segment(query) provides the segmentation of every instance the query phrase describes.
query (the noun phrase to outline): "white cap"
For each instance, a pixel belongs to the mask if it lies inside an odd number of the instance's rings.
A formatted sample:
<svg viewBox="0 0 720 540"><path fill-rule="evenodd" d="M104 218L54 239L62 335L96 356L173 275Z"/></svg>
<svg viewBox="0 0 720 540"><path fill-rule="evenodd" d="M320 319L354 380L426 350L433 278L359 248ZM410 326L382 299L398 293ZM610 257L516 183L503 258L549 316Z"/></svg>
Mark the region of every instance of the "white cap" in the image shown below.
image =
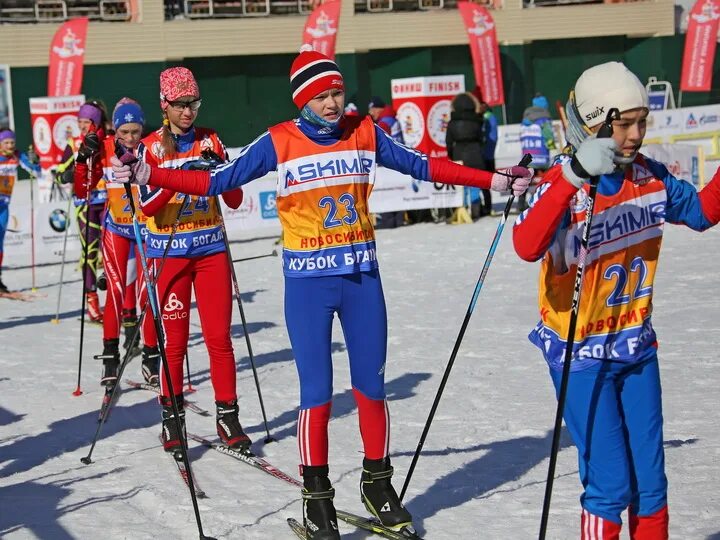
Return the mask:
<svg viewBox="0 0 720 540"><path fill-rule="evenodd" d="M648 108L648 96L645 88L636 75L620 62L608 62L590 68L583 72L576 82L574 92L576 106L581 118L587 127L591 128L605 121L608 111L612 108L616 108L621 112L639 108Z"/></svg>

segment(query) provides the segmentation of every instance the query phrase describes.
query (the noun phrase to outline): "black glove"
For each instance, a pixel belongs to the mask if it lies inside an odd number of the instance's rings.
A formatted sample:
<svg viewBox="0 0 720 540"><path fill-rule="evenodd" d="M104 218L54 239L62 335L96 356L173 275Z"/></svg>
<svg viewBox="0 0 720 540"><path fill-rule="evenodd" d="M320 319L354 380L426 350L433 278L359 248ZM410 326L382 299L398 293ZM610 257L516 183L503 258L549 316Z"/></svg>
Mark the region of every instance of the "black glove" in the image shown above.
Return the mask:
<svg viewBox="0 0 720 540"><path fill-rule="evenodd" d="M74 176L75 168L73 164L66 169L61 174L59 178L61 184L74 184Z"/></svg>
<svg viewBox="0 0 720 540"><path fill-rule="evenodd" d="M100 142L96 133L92 132L88 132L85 136L83 142L79 148L76 160L80 163L86 163L87 159L100 152Z"/></svg>

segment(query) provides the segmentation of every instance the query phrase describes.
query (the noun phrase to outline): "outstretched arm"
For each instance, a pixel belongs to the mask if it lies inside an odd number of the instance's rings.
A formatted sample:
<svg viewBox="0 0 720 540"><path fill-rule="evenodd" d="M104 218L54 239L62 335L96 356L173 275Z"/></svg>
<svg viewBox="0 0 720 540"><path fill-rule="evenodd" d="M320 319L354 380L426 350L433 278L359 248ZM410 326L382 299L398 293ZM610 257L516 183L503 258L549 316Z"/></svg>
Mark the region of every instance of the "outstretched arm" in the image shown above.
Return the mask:
<svg viewBox="0 0 720 540"><path fill-rule="evenodd" d="M247 183L264 175L277 168L277 157L269 133L266 132L241 150L240 155L233 160L210 171L196 171L154 168L138 163L132 165L132 173L127 166L123 166L117 158L112 159L115 176L118 181L125 181L133 174L138 183L194 195L215 195L238 188Z"/></svg>
<svg viewBox="0 0 720 540"><path fill-rule="evenodd" d="M420 180L467 186L504 191L509 188L512 177L517 177L512 189L520 194L526 190L532 175L526 168L514 168L509 174L497 174L456 164L443 158L432 158L418 151L409 148L395 141L376 125L377 155L377 161L379 165L396 170Z"/></svg>

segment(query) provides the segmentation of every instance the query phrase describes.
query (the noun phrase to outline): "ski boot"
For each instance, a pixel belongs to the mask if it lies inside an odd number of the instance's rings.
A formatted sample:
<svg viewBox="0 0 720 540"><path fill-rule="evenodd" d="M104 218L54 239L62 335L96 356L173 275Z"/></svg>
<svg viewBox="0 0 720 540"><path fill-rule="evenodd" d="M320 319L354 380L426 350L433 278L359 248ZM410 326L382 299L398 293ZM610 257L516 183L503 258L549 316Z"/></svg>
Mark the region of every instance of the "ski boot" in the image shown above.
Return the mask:
<svg viewBox="0 0 720 540"><path fill-rule="evenodd" d="M162 407L162 430L161 437L165 451L174 453L175 459L181 459L181 432L178 428L178 422L174 414L170 398L165 396L161 396L160 400ZM185 427L185 416L183 395L178 395L176 398L180 414L179 419L180 428L184 437Z"/></svg>
<svg viewBox="0 0 720 540"><path fill-rule="evenodd" d="M410 514L403 506L391 482L391 478L393 474L393 468L390 464L390 458L373 460L365 458L363 462L363 470L360 483L361 499L367 510L380 521L383 526L396 531L411 526L412 518Z"/></svg>
<svg viewBox="0 0 720 540"><path fill-rule="evenodd" d="M159 386L159 369L160 355L158 347L151 347L144 345L142 351L142 355L143 359L141 368L144 379L148 384L155 386Z"/></svg>
<svg viewBox="0 0 720 540"><path fill-rule="evenodd" d="M236 400L230 401L216 401L216 424L217 432L222 442L231 448L239 450L242 452L247 452L251 445L251 440L244 432L238 418L239 408Z"/></svg>
<svg viewBox="0 0 720 540"><path fill-rule="evenodd" d="M2 279L0 275L0 293L6 294L4 293L9 293L10 291L6 285L2 282Z"/></svg>
<svg viewBox="0 0 720 540"><path fill-rule="evenodd" d="M307 538L311 540L340 540L336 512L333 502L335 492L330 483L328 476L329 469L327 465L323 466L302 466L302 472L304 486L302 490L304 522Z"/></svg>
<svg viewBox="0 0 720 540"><path fill-rule="evenodd" d="M103 353L99 355L95 355L94 359L103 360L103 372L100 384L108 390L112 389L117 382L118 374L118 370L120 362L119 345L119 339L108 339L103 341Z"/></svg>
<svg viewBox="0 0 720 540"><path fill-rule="evenodd" d="M91 322L98 323L102 323L103 317L102 310L100 309L99 300L97 292L93 291L86 293L86 313L88 318Z"/></svg>
<svg viewBox="0 0 720 540"><path fill-rule="evenodd" d="M141 351L139 344L140 340L140 333L137 328L138 322L136 315L133 311L127 310L123 310L122 319L122 325L124 329L124 337L123 348L130 353L128 353L130 358L133 358L139 355Z"/></svg>

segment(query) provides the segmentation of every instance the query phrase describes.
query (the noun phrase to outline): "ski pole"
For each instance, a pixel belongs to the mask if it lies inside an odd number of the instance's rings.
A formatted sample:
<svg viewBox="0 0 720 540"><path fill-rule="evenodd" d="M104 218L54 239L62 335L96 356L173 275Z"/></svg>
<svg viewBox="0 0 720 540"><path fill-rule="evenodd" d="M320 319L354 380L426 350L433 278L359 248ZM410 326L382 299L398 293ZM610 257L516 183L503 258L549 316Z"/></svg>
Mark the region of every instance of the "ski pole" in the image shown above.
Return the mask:
<svg viewBox="0 0 720 540"><path fill-rule="evenodd" d="M215 201L220 219L221 230L225 245L226 252L237 304L240 314L251 366L261 409L266 435L264 442L265 444L275 441L270 434L262 395L249 334L241 298L237 277L233 263L232 256L219 198L216 196Z"/></svg>
<svg viewBox="0 0 720 540"><path fill-rule="evenodd" d="M569 324L556 412L548 471L545 490L539 535L539 540L544 540L546 536L555 471L559 449L561 431L571 365L576 327L579 314L580 297L586 259L589 251L589 240L599 177L591 177L587 202L586 215L577 262L577 267L574 285ZM611 108L597 134L597 138L609 138L613 135L612 121L620 118L619 109Z"/></svg>
<svg viewBox="0 0 720 540"><path fill-rule="evenodd" d="M186 373L187 385L184 390L185 392L192 393L196 392L196 390L192 385L190 376L190 372L189 355L187 349L185 354L186 366Z"/></svg>
<svg viewBox="0 0 720 540"><path fill-rule="evenodd" d="M59 315L64 274L66 251L68 233L71 225L71 217L72 197L68 197L68 205L66 215L66 219L63 243L62 255L61 262L60 281L59 285L55 318L50 320L53 324L60 324Z"/></svg>
<svg viewBox="0 0 720 540"><path fill-rule="evenodd" d="M31 264L32 268L31 273L31 280L32 282L31 291L37 293L35 269L35 222L34 199L34 191L36 178L34 174L30 174L30 196L31 218Z"/></svg>
<svg viewBox="0 0 720 540"><path fill-rule="evenodd" d="M191 466L188 455L187 442L180 420L179 408L173 387L164 344L164 335L161 320L161 315L156 294L155 286L151 282L145 254L142 248L142 237L136 215L135 207L130 185L125 183L125 188L133 219L133 227L140 254L140 260L144 277L146 281L148 298L158 339L158 343L163 369L167 384L172 409L180 439L180 451L183 462L188 473L187 480L199 534L200 540L215 540L204 535L195 489ZM131 163L137 159L129 152L124 153L120 145L116 141L116 155L126 163Z"/></svg>
<svg viewBox="0 0 720 540"><path fill-rule="evenodd" d="M100 418L87 455L83 458L81 458L81 462L87 465L92 463L92 455L101 431L104 425L112 407L116 403L115 399L120 387L120 381L126 367L132 359L131 354L131 350L129 347L126 351L119 368L117 377L118 381L114 386L110 394L108 404ZM137 335L145 315L148 302L146 302L143 307L136 327L134 331L133 341Z"/></svg>
<svg viewBox="0 0 720 540"><path fill-rule="evenodd" d="M81 384L82 356L83 351L85 318L86 300L87 272L89 248L90 218L90 188L92 176L92 157L89 159L91 164L88 168L88 172L85 185L86 189L85 198L85 222L83 256L83 264L81 268L83 274L82 287L81 317L78 368L77 386L72 395L77 396L82 395ZM99 149L99 141L97 135L91 132L85 136L84 144L96 151ZM79 222L82 209L78 216L78 222Z"/></svg>
<svg viewBox="0 0 720 540"><path fill-rule="evenodd" d="M262 255L252 256L250 257L240 258L232 260L232 263L245 262L252 260L269 257L273 257L277 256L277 250L274 249L271 253Z"/></svg>
<svg viewBox="0 0 720 540"><path fill-rule="evenodd" d="M481 290L507 220L515 197L512 190L500 221L474 290L473 295L454 345L451 355L445 370L417 447L400 494L401 502L405 495L437 409L458 352ZM525 167L531 163L533 157L529 154L525 154L519 163L520 166Z"/></svg>

